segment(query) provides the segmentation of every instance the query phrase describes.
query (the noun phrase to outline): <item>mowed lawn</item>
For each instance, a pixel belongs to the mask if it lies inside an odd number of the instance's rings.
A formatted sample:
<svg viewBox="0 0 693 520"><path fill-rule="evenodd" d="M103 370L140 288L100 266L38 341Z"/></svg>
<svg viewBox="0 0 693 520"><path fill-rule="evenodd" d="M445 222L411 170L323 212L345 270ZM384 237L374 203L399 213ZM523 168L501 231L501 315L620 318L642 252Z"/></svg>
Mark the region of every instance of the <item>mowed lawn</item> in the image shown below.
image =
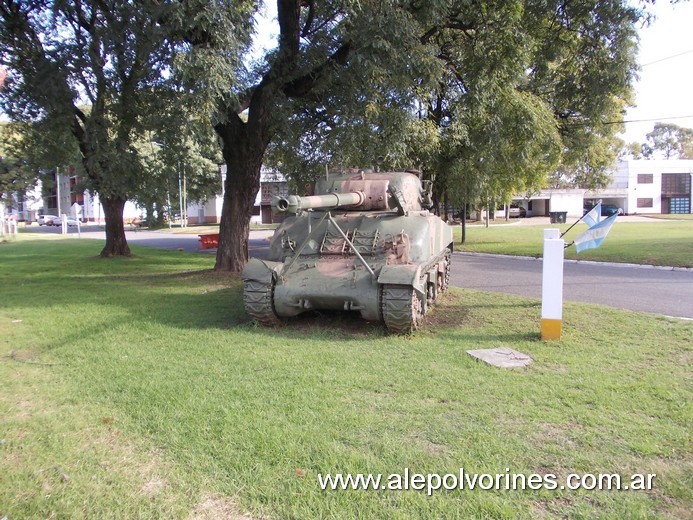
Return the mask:
<svg viewBox="0 0 693 520"><path fill-rule="evenodd" d="M625 222L617 220L600 248L576 253L574 246L568 247L565 253L565 258L584 260L633 263L666 266L693 267L693 220L664 220L649 222ZM466 244L460 245L461 229L459 225L455 226L454 235L457 250L465 251L541 257L543 248L543 229L548 228L556 228L567 231L571 223L560 225L522 225L515 219L508 224L486 227L479 225L467 226ZM563 237L568 244L588 228L585 224L579 223Z"/></svg>
<svg viewBox="0 0 693 520"><path fill-rule="evenodd" d="M421 518L686 518L693 507L693 462L691 450L691 366L693 323L569 302L564 307L564 338L556 343L539 341L540 302L536 300L456 289L447 293L420 331L409 337L387 335L380 326L353 317L323 313L293 320L280 329L265 329L247 321L242 307L241 284L236 276L214 274L210 257L136 247L132 259L103 260L96 257L101 245L93 240L21 240L0 246L0 518L242 518ZM657 474L651 491L547 490L440 490L429 496L423 491L321 491L316 475L328 473L403 473L407 467L411 473L514 473L566 476L571 473ZM535 362L527 369L500 370L471 359L465 350L509 346L532 356Z"/></svg>

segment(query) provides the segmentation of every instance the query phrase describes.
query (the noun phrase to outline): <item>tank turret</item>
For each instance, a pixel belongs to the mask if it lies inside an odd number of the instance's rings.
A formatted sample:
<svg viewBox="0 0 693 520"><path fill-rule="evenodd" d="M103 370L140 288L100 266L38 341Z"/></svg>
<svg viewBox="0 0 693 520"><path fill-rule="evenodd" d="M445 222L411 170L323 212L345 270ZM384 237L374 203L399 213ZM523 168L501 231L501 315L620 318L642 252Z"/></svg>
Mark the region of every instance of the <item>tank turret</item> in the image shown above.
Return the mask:
<svg viewBox="0 0 693 520"><path fill-rule="evenodd" d="M250 316L266 325L278 324L281 320L307 311L324 309L358 311L366 320L383 321L389 330L408 333L418 327L426 311L448 284L452 237L452 229L438 217L430 213L430 185L411 172L360 173L331 176L316 183L315 195L275 197L272 204L275 212L289 214L271 238L269 260L251 259L243 271L245 308Z"/></svg>

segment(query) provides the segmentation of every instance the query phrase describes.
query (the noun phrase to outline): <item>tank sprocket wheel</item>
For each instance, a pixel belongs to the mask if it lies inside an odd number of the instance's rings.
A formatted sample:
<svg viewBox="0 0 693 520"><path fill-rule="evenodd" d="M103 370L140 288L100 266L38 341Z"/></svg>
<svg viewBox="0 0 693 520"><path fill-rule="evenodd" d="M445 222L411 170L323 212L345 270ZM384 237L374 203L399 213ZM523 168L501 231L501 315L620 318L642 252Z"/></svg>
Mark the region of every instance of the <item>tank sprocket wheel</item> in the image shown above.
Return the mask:
<svg viewBox="0 0 693 520"><path fill-rule="evenodd" d="M423 318L423 305L416 291L410 285L386 285L382 285L381 294L381 304L383 320L389 331L400 333L410 333L418 328Z"/></svg>
<svg viewBox="0 0 693 520"><path fill-rule="evenodd" d="M265 283L254 280L245 280L244 285L243 299L246 312L252 318L265 326L273 326L281 324L281 320L276 314L273 304L274 288L274 281L270 283Z"/></svg>

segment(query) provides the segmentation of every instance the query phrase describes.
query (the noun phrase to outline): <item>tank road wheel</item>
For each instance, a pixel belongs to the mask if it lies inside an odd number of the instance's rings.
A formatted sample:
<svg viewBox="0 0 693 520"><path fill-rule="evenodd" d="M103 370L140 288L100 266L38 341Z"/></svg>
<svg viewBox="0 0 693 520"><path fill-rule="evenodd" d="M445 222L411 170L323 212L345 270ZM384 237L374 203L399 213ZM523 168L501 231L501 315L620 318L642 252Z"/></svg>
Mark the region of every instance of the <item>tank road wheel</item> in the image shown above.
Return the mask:
<svg viewBox="0 0 693 520"><path fill-rule="evenodd" d="M447 290L449 286L451 267L451 250L452 249L448 248L445 255L444 262L444 271L438 275L441 277L439 292L443 292Z"/></svg>
<svg viewBox="0 0 693 520"><path fill-rule="evenodd" d="M409 333L417 329L422 321L423 313L423 305L417 293L411 286L405 285L386 285L382 286L382 296L381 300L383 321L388 329L393 332L404 333Z"/></svg>
<svg viewBox="0 0 693 520"><path fill-rule="evenodd" d="M246 312L252 318L265 326L272 326L279 325L281 321L275 312L273 304L274 288L275 282L265 283L255 280L245 280L244 285L243 299Z"/></svg>

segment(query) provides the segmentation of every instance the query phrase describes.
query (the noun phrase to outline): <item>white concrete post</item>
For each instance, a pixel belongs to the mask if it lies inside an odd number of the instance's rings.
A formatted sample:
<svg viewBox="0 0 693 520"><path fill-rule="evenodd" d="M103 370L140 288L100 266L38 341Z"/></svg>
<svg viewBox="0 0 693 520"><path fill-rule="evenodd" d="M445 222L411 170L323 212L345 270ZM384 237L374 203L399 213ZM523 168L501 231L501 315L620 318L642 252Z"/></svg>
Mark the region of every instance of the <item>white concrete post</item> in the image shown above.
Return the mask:
<svg viewBox="0 0 693 520"><path fill-rule="evenodd" d="M553 340L560 339L562 330L563 277L564 253L565 242L560 237L560 229L544 229L543 265L542 278L542 309L541 336L542 340Z"/></svg>
<svg viewBox="0 0 693 520"><path fill-rule="evenodd" d="M68 226L67 225L67 215L63 213L61 216L62 233L63 235L67 235Z"/></svg>
<svg viewBox="0 0 693 520"><path fill-rule="evenodd" d="M14 235L15 240L16 239L18 235L18 223L16 219L12 218L10 221L9 225L11 226L10 231L10 236Z"/></svg>

